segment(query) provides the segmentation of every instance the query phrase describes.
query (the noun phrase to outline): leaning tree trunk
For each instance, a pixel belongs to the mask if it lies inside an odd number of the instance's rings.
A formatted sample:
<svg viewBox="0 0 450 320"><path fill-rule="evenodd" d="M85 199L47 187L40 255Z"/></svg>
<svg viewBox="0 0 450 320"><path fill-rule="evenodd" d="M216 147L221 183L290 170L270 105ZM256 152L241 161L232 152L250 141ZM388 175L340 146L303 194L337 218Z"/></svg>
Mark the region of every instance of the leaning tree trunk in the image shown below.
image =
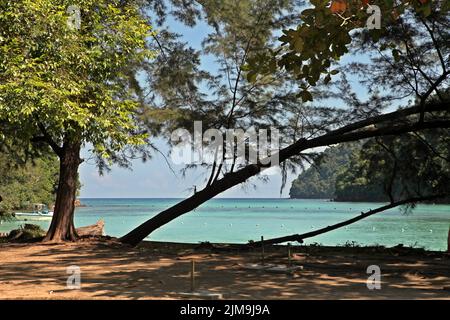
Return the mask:
<svg viewBox="0 0 450 320"><path fill-rule="evenodd" d="M278 154L279 164L305 150L345 142L357 141L363 139L382 136L397 135L414 131L437 128L446 128L450 127L450 121L443 120L429 121L421 123L412 122L407 124L396 125L392 125L392 121L404 120L408 116L420 113L421 107L417 106L376 116L356 122L329 132L321 136L307 140L303 138L288 146L280 150ZM258 174L265 168L271 166L261 164L270 163L267 158L259 163L249 165L235 172L229 173L219 180L214 182L192 196L165 210L138 226L120 239L122 243L129 244L134 246L138 244L154 231L159 228L182 215L189 212L210 199ZM429 104L426 112L448 110L448 103L444 103ZM387 123L388 125L378 127L374 126L381 123Z"/></svg>
<svg viewBox="0 0 450 320"><path fill-rule="evenodd" d="M81 162L80 153L81 143L75 143L65 142L61 150L60 159L60 166L59 181L53 217L50 227L43 241L52 241L56 242L61 241L75 241L78 237L74 225L74 214L78 177L78 169Z"/></svg>

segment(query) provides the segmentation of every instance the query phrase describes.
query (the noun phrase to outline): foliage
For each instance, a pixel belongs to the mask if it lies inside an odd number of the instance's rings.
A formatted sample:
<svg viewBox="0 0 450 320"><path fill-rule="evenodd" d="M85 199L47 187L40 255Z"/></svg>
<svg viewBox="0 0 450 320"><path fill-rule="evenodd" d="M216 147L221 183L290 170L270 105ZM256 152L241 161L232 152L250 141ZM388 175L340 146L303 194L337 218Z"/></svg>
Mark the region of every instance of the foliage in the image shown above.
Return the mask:
<svg viewBox="0 0 450 320"><path fill-rule="evenodd" d="M0 213L9 213L14 210L25 208L33 203L44 203L50 206L55 200L56 189L58 181L58 159L54 156L44 156L30 160L23 164L18 163L8 154L4 153L0 153L0 195L2 199L0 203Z"/></svg>
<svg viewBox="0 0 450 320"><path fill-rule="evenodd" d="M300 174L292 183L290 191L290 198L313 199L334 199L335 191L336 176L346 169L353 153L359 152L360 147L360 143L350 143L348 144L342 144L328 148L315 159L311 166Z"/></svg>
<svg viewBox="0 0 450 320"><path fill-rule="evenodd" d="M279 1L226 1L227 8L221 8L221 1L178 1L148 0L147 3L175 3L174 17L191 26L200 20L209 26L209 34L197 56L195 50L186 50L186 56L192 58L194 67L181 68L188 71L189 76L180 75L180 79L188 79L179 91L171 89L157 108L151 112L163 120L165 110L181 115L175 121L161 124L163 131L171 126L188 128L194 120L204 120L207 128L266 128L271 125L277 126L281 132L280 155L283 187L286 181L286 172L314 159L314 155L308 152L318 147L382 136L399 135L409 132L420 132L426 128L445 128L449 127L448 100L442 94L448 87L448 78L450 74L448 42L448 1L370 1L382 8L382 25L380 30L369 30L364 27L368 17L364 10L368 5L368 1L344 1L353 5L346 10L332 12L327 0L311 0L313 7L299 15L305 8L301 1L290 1L287 7L278 6L278 11L271 10L270 3L283 3ZM188 198L156 215L121 238L124 243L135 245L155 230L221 193L254 177L263 177L264 163L234 165L235 151L227 156L231 166L213 164L207 167L210 173L204 188ZM210 46L210 38L214 48L221 47L220 51L212 51L212 58L221 64L206 76L197 66ZM176 52L163 41L158 44L162 52ZM242 34L250 45L245 47L233 45L233 38L240 45ZM169 66L176 66L177 61L186 61L179 56L174 60L167 60ZM150 90L149 95L155 92L155 101L160 102L159 93ZM439 99L437 103L431 101L432 93ZM270 34L268 38L258 37L262 28L261 35ZM254 35L258 45L252 47ZM177 14L184 9L187 16ZM345 62L344 56L355 64ZM279 20L288 23L276 25ZM395 6L396 14L390 15Z"/></svg>
<svg viewBox="0 0 450 320"><path fill-rule="evenodd" d="M192 129L194 121L202 121L204 130L212 128L220 129L224 132L228 129L269 129L272 125L284 133L280 136L286 144L292 140L296 130L289 121L293 114L308 113L295 93L296 87L291 75L284 71L262 78L255 82L246 67L249 60L268 50L275 48L277 41L276 33L283 28L299 22L299 16L292 13L302 1L294 0L245 0L243 1L202 1L194 5L195 2L184 2L193 5L183 9L178 1L171 2L177 10L175 16L185 22L196 23L200 19L208 29L208 33L202 40L200 49L191 43L186 43L177 35L164 28L154 36L153 49L161 51L155 62L146 69L149 81L146 89L148 105L153 107L145 110L144 118L148 127L156 134L160 134L169 139L173 129L181 128ZM232 151L220 164L205 163L189 165L182 171L200 166L206 167L210 171L205 180L211 183L222 176L239 169L247 163L244 158L237 162ZM203 61L214 60L214 66L205 71ZM189 13L201 12L201 15L192 15L190 20L185 16ZM247 148L251 148L251 143L246 140ZM162 16L170 13L165 12Z"/></svg>
<svg viewBox="0 0 450 320"><path fill-rule="evenodd" d="M175 6L174 16L190 26L201 20L211 29L200 50L185 47L184 43L173 44L174 38L167 33L160 34L162 54L152 70L153 80L150 92L157 101L165 101L162 105L147 113L147 122L171 130L181 127L190 128L194 120L202 120L206 128L258 128L277 127L281 133L281 145L287 145L299 139L312 137L327 133L330 129L378 114L398 101L425 104L434 91L439 95L448 75L447 16L448 8L445 1L399 1L369 1L382 9L382 29L367 30L366 23L369 17L367 1L345 1L346 7L343 12L332 12L329 1L313 0L308 8L303 1L206 1L170 2ZM291 158L282 165L283 183L288 170L293 170L312 159L307 153ZM213 56L218 63L217 71L206 72L200 68L202 58ZM362 100L348 80L350 76L359 80L368 92L367 99ZM234 165L217 167L208 167L216 178L237 169ZM340 61L346 54L363 55L364 59L345 64Z"/></svg>
<svg viewBox="0 0 450 320"><path fill-rule="evenodd" d="M290 193L292 198L332 198L338 201L369 201L378 202L389 201L393 202L409 198L422 197L434 194L449 194L448 187L450 180L450 136L447 128L419 133L412 133L398 137L387 137L371 139L362 144L341 144L335 147L330 147L323 152L322 157L317 159L312 166L305 171L293 182ZM450 197L446 196L438 201L449 202Z"/></svg>
<svg viewBox="0 0 450 320"><path fill-rule="evenodd" d="M45 235L46 232L40 226L31 224L26 224L17 229L11 230L8 236L8 239L12 239L15 241L26 241L41 238Z"/></svg>
<svg viewBox="0 0 450 320"><path fill-rule="evenodd" d="M139 132L134 112L139 108L131 84L137 70L145 60L153 55L146 48L146 39L150 30L135 1L102 1L84 0L77 3L81 11L81 23L79 31L68 23L70 17L67 9L74 1L62 0L21 0L17 1L2 1L0 5L0 122L6 122L23 141L41 140L51 145L55 151L66 141L77 143L91 143L101 168L115 160L120 160L117 154L128 145L142 145L147 135Z"/></svg>
<svg viewBox="0 0 450 320"><path fill-rule="evenodd" d="M145 160L148 156L148 133L142 128L138 113L142 107L138 77L138 73L153 55L146 42L151 30L140 4L141 0L80 0L74 5L73 0L19 0L0 2L0 124L5 123L8 129L6 134L15 133L4 140L14 144L14 140L24 141L25 145L32 143L46 143L60 159L60 177L55 204L55 213L45 240L75 240L77 236L73 222L75 196L77 187L78 169L81 162L80 151L83 146L92 146L94 158L101 172L115 162L120 166L130 166L129 158L140 152Z"/></svg>
<svg viewBox="0 0 450 320"><path fill-rule="evenodd" d="M299 94L304 101L312 101L313 96L309 90L318 84L320 80L328 84L339 71L335 66L343 56L350 52L351 45L360 44L361 36L370 46L372 50L381 48L380 53L391 55L396 63L411 55L411 48L403 43L423 35L421 27L427 32L436 28L442 28L442 32L424 42L414 44L425 49L432 41L434 46L445 47L446 33L445 29L448 10L448 1L436 1L420 0L408 1L404 0L396 1L372 0L374 1L344 0L340 1L344 5L336 11L335 1L323 0L311 0L312 7L307 8L301 12L302 23L295 28L285 29L279 39L283 44L280 49L267 54L263 58L252 61L251 66L252 70L263 75L270 73L277 69L268 66L277 65L292 73L298 81L301 90ZM371 5L377 5L380 9L382 15L380 28L369 29L366 24L373 12ZM426 79L428 75L418 74L419 78ZM421 50L413 50L414 55L421 54ZM410 24L411 20L417 21L414 25Z"/></svg>
<svg viewBox="0 0 450 320"><path fill-rule="evenodd" d="M407 198L428 196L434 194L449 194L448 186L450 182L450 137L448 128L435 131L409 134L399 137L386 137L382 139L373 139L364 144L359 154L351 158L346 170L337 176L336 183L336 201L394 201ZM439 201L449 202L450 197L448 196Z"/></svg>

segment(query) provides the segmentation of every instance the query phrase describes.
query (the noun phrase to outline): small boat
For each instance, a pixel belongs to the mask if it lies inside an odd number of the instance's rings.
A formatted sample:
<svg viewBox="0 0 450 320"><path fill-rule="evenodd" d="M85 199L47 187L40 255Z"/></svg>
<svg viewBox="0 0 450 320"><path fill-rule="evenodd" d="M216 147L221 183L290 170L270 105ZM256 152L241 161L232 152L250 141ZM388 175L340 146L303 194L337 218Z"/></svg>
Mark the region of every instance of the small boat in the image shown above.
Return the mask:
<svg viewBox="0 0 450 320"><path fill-rule="evenodd" d="M13 214L16 219L21 220L27 221L30 220L47 220L52 218L53 216L53 211L49 211L48 207L46 205L42 204L34 204L33 206L33 210L29 212L17 212Z"/></svg>

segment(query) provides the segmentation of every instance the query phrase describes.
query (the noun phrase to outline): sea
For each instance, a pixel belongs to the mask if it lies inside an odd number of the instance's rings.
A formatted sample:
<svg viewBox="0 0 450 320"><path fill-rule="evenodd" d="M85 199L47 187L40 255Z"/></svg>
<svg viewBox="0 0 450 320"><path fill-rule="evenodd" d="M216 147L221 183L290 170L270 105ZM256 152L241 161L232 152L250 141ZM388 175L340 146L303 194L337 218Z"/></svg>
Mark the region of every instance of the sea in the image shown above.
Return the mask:
<svg viewBox="0 0 450 320"><path fill-rule="evenodd" d="M262 236L266 239L311 231L352 218L364 212L382 205L382 203L333 202L328 200L276 199L224 199L220 198L208 201L195 210L176 219L152 233L146 240L191 243L209 242L214 243L246 243L250 240L260 240ZM412 247L441 251L447 250L447 241L450 224L450 205L442 205L420 204L408 214L398 207L372 216L348 226L305 240L305 244L340 246L362 246L373 245L394 246L400 244ZM84 207L76 208L75 217L76 227L90 225L102 218L105 222L105 230L107 235L120 237L160 212L183 199L102 199L86 198L80 199ZM13 221L4 221L0 226L0 232L6 232L16 228L25 222ZM32 221L47 229L50 221Z"/></svg>

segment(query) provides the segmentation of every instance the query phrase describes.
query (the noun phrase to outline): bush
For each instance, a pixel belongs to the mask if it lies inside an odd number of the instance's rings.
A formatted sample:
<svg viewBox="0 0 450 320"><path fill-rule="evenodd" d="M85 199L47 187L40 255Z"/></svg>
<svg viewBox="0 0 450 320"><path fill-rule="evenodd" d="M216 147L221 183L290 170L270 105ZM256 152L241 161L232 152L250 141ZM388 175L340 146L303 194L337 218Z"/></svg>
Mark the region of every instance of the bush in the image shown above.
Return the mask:
<svg viewBox="0 0 450 320"><path fill-rule="evenodd" d="M44 237L46 233L40 226L31 224L24 224L26 225L20 227L19 229L15 229L10 232L8 238L9 240L13 240L26 241Z"/></svg>

